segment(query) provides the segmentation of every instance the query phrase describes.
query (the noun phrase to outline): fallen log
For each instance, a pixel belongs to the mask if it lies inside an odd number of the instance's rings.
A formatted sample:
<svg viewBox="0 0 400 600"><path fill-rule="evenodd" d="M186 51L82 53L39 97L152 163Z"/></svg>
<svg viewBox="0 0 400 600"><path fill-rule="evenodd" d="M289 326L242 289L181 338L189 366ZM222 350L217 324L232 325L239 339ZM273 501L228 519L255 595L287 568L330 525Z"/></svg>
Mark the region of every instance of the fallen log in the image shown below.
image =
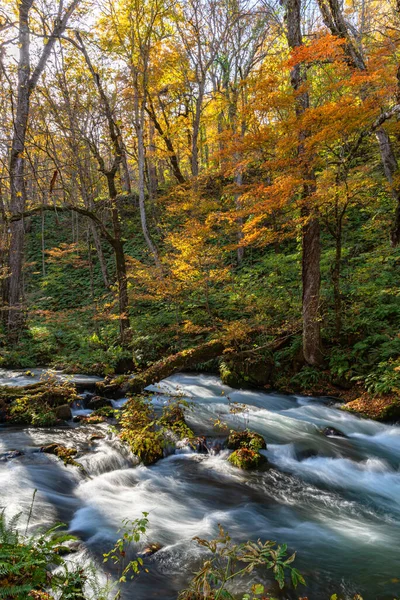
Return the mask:
<svg viewBox="0 0 400 600"><path fill-rule="evenodd" d="M295 333L282 332L280 336L272 340L265 345L247 350L241 349L244 343L249 344L252 339L261 333L265 333L262 328L255 328L241 333L239 332L234 339L228 336L222 339L205 342L193 348L183 350L160 360L156 362L144 371L133 376L119 376L111 380L96 383L98 393L104 396L114 398L121 397L127 393L140 393L149 385L166 378L177 372L191 369L200 364L222 356L228 358L251 352L268 348L273 352L286 344Z"/></svg>
<svg viewBox="0 0 400 600"><path fill-rule="evenodd" d="M222 355L226 349L228 345L219 340L212 340L193 348L184 350L159 361L140 374L130 379L126 382L127 390L134 393L140 393L146 387L151 384L159 381L177 372L195 367L197 364L214 359Z"/></svg>

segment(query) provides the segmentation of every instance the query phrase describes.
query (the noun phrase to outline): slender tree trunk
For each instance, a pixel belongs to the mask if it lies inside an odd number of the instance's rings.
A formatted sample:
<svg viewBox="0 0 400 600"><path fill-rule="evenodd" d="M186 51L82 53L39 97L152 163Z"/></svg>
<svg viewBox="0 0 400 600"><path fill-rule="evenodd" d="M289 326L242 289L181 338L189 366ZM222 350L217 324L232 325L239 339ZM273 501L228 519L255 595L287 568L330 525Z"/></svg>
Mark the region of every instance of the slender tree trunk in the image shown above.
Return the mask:
<svg viewBox="0 0 400 600"><path fill-rule="evenodd" d="M199 83L199 87L198 96L196 100L195 112L193 122L193 128L191 138L191 169L193 177L197 177L199 173L199 139L200 129L201 113L204 94L205 88L205 81L201 80Z"/></svg>
<svg viewBox="0 0 400 600"><path fill-rule="evenodd" d="M88 255L89 271L90 281L90 285L91 297L93 303L94 301L95 296L94 287L94 278L93 269L92 250L90 234L91 234L91 229L92 228L88 227L87 232L87 239Z"/></svg>
<svg viewBox="0 0 400 600"><path fill-rule="evenodd" d="M144 127L145 117L144 119L145 111L142 100L140 101L137 87L136 86L135 97L135 126L137 138L138 150L138 162L139 180L138 184L139 192L139 205L142 231L147 245L154 259L154 261L158 269L162 272L162 268L157 249L151 237L148 229L145 205L145 160ZM136 80L136 74L134 76Z"/></svg>
<svg viewBox="0 0 400 600"><path fill-rule="evenodd" d="M106 173L109 196L111 205L111 210L113 229L113 247L115 259L118 290L119 318L120 328L120 336L122 345L126 344L130 338L129 298L128 297L127 274L126 264L122 238L122 234L118 208L117 207L117 190L115 184L116 171Z"/></svg>
<svg viewBox="0 0 400 600"><path fill-rule="evenodd" d="M390 239L392 246L397 246L400 242L400 185L398 164L391 144L389 136L384 129L379 129L376 134L379 144L382 163L386 177L391 189L392 196L396 205L395 212L390 233Z"/></svg>
<svg viewBox="0 0 400 600"><path fill-rule="evenodd" d="M147 163L148 179L149 183L148 187L149 191L149 195L152 199L156 196L158 186L157 175L157 169L154 160L156 147L154 141L154 124L150 119L149 126L149 143L148 145L149 153L147 157Z"/></svg>
<svg viewBox="0 0 400 600"><path fill-rule="evenodd" d="M336 338L339 339L340 337L342 326L342 301L340 284L341 270L342 242L342 228L340 223L336 231L335 242L335 257L332 276L334 295L335 321L335 330Z"/></svg>
<svg viewBox="0 0 400 600"><path fill-rule="evenodd" d="M18 37L19 54L18 69L18 85L13 135L10 159L10 209L12 214L17 214L24 211L26 204L25 169L25 151L26 133L28 124L31 94L36 87L56 41L66 28L68 20L81 0L72 0L62 15L62 3L60 3L58 17L53 30L49 36L34 70L31 76L29 14L33 4L33 0L19 0L18 7L19 32ZM7 326L10 338L16 338L23 322L22 306L23 286L24 224L21 220L10 223L10 253L9 262L10 274L7 288L8 312Z"/></svg>
<svg viewBox="0 0 400 600"><path fill-rule="evenodd" d="M241 265L244 257L244 247L240 245L242 241L243 237L243 219L240 215L237 219L237 240L238 244L237 251L237 262L239 266ZM241 195L238 191L235 195L235 206L237 211L240 211L242 207L241 200ZM235 181L237 187L241 187L243 182L243 176L241 171L236 174Z"/></svg>
<svg viewBox="0 0 400 600"><path fill-rule="evenodd" d="M96 227L94 223L91 223L91 232L96 250L97 255L102 275L104 285L108 290L110 287L110 283L107 266L104 256L103 250L102 248L100 236Z"/></svg>
<svg viewBox="0 0 400 600"><path fill-rule="evenodd" d="M178 183L182 184L185 182L185 178L182 173L180 168L179 161L178 157L176 153L171 139L164 130L157 118L154 108L149 100L150 106L145 108L151 120L154 125L155 129L163 140L165 144L168 151L168 158L171 168L172 172Z"/></svg>
<svg viewBox="0 0 400 600"><path fill-rule="evenodd" d="M26 192L24 175L25 169L25 163L24 156L26 133L28 123L30 99L30 51L29 12L34 0L22 0L19 6L19 47L20 51L18 69L18 93L10 160L10 209L13 214L23 211L26 203ZM24 251L24 224L22 220L10 224L10 254L9 261L10 277L8 285L8 303L9 307L8 320L8 329L11 337L16 337L23 320L21 309L23 255Z"/></svg>
<svg viewBox="0 0 400 600"><path fill-rule="evenodd" d="M312 205L312 196L315 190L315 175L306 164L303 170L303 177L306 182L303 186L301 202L301 210L304 221L302 229L302 284L303 352L305 360L308 364L318 366L322 361L319 306L320 298L320 225L318 215ZM301 0L286 0L287 14L287 36L289 47L294 49L302 45L301 22ZM309 107L309 97L307 91L300 91L306 80L306 76L300 65L296 64L291 71L291 84L296 95L296 114L300 119ZM300 159L304 156L304 142L308 135L307 131L301 131L299 138L298 154Z"/></svg>
<svg viewBox="0 0 400 600"><path fill-rule="evenodd" d="M125 151L122 156L121 167L121 179L123 191L128 194L132 194L131 180L130 179L129 168Z"/></svg>

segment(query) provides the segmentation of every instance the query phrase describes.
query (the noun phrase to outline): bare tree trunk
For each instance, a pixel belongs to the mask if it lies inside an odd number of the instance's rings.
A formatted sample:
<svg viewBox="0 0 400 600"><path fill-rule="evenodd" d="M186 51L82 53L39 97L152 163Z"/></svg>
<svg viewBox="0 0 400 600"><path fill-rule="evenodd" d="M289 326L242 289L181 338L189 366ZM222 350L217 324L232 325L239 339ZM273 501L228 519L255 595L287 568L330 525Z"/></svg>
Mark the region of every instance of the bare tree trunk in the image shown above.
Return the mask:
<svg viewBox="0 0 400 600"><path fill-rule="evenodd" d="M89 271L90 281L90 285L91 297L93 303L94 301L95 296L94 289L94 280L93 269L92 250L91 241L90 237L91 229L89 226L87 229L87 239L88 255Z"/></svg>
<svg viewBox="0 0 400 600"><path fill-rule="evenodd" d="M107 169L104 160L97 147L91 143L91 148L98 162L100 170L106 178L107 182L113 229L113 236L109 235L101 224L103 234L112 246L114 251L118 289L119 317L121 345L126 345L130 338L129 300L128 296L127 273L120 218L117 201L117 189L115 183L116 176L121 166L125 150L124 149L120 130L114 118L110 103L101 83L100 77L94 69L81 37L77 31L76 36L90 72L96 85L108 124L109 134L113 148L113 158L111 167Z"/></svg>
<svg viewBox="0 0 400 600"><path fill-rule="evenodd" d="M154 141L154 124L150 119L149 126L149 145L148 143L149 154L147 158L147 164L148 176L149 186L148 184L149 191L149 195L152 199L156 196L158 186L157 175L157 169L154 161L155 151L156 149Z"/></svg>
<svg viewBox="0 0 400 600"><path fill-rule="evenodd" d="M25 168L25 161L23 157L29 113L30 95L29 85L30 77L30 50L29 13L34 0L23 0L19 6L19 45L20 51L18 67L18 93L10 161L10 209L13 214L23 211L26 203L26 194L24 174ZM9 307L8 320L8 329L11 337L15 337L22 323L21 303L23 254L24 250L24 225L23 220L10 224L10 255L9 259L10 277L8 287L8 303Z"/></svg>
<svg viewBox="0 0 400 600"><path fill-rule="evenodd" d="M118 288L119 318L120 328L120 336L122 345L126 344L130 338L129 298L128 297L127 274L125 256L123 245L121 227L117 204L117 190L115 184L116 169L106 174L109 196L111 205L111 209L113 229L113 246L115 259Z"/></svg>
<svg viewBox="0 0 400 600"><path fill-rule="evenodd" d="M303 185L301 202L302 210L302 216L304 220L302 231L302 282L303 352L305 361L309 364L316 366L322 364L319 305L320 295L320 227L318 215L311 205L311 198L315 190L314 173L305 165L303 173L304 180L308 182ZM294 49L302 45L301 22L301 0L286 0L287 12L287 36L289 47ZM296 95L296 113L298 117L302 116L309 106L309 97L307 91L298 92L304 84L306 76L302 71L301 65L297 64L291 70L291 84ZM307 137L307 131L300 132L298 151L299 159L304 155L304 141Z"/></svg>
<svg viewBox="0 0 400 600"><path fill-rule="evenodd" d="M199 85L198 96L196 100L195 111L193 122L193 127L191 139L191 169L193 177L197 177L199 173L199 141L200 127L201 113L204 94L205 86L205 80L200 80Z"/></svg>
<svg viewBox="0 0 400 600"><path fill-rule="evenodd" d="M398 165L390 140L389 136L383 128L376 131L376 136L379 143L381 158L385 174L390 186L393 199L394 199L396 204L395 213L390 232L390 239L392 246L397 246L400 242L400 192L399 169Z"/></svg>
<svg viewBox="0 0 400 600"><path fill-rule="evenodd" d="M123 155L121 165L121 179L123 191L128 194L131 194L132 192L131 182L130 178L128 162L127 161L126 152L124 152Z"/></svg>
<svg viewBox="0 0 400 600"><path fill-rule="evenodd" d="M144 127L145 117L144 100L140 101L136 74L135 72L134 77L136 82L135 99L135 128L137 137L138 151L138 163L139 179L138 183L139 193L139 205L142 231L147 245L154 259L154 261L158 269L162 272L162 268L157 249L151 237L148 229L145 205L145 160Z"/></svg>
<svg viewBox="0 0 400 600"><path fill-rule="evenodd" d="M56 41L65 29L69 18L77 7L80 0L72 0L62 15L63 2L60 2L55 26L44 47L36 67L31 76L29 14L35 0L20 0L18 7L19 15L19 38L18 85L13 137L12 141L10 161L10 209L12 214L17 214L23 212L26 205L25 170L25 159L24 155L30 105L30 97L38 82ZM10 223L10 255L9 259L10 275L7 290L7 297L9 310L7 324L10 338L16 338L23 322L22 306L23 280L22 273L24 249L24 229L23 220Z"/></svg>
<svg viewBox="0 0 400 600"><path fill-rule="evenodd" d="M239 266L241 265L244 257L244 248L241 244L243 237L243 219L240 215L237 219L237 227L238 225L237 234L237 240L238 244L237 251L237 261ZM241 195L238 191L235 195L235 206L237 211L240 211L242 206L241 203ZM241 171L236 174L235 181L238 188L242 185L243 180L243 176Z"/></svg>
<svg viewBox="0 0 400 600"><path fill-rule="evenodd" d="M178 157L176 153L171 139L164 130L161 124L157 118L154 108L149 99L149 106L146 106L145 109L153 123L156 130L160 136L163 140L167 148L169 158L168 158L171 168L172 172L178 183L182 184L185 182L185 178L182 173L180 167Z"/></svg>
<svg viewBox="0 0 400 600"><path fill-rule="evenodd" d="M109 279L107 266L105 260L103 250L101 244L101 240L97 229L94 223L91 223L91 232L96 250L97 255L99 262L103 280L105 288L110 289L110 283Z"/></svg>
<svg viewBox="0 0 400 600"><path fill-rule="evenodd" d="M341 268L342 242L342 228L340 223L335 238L335 257L332 275L334 294L335 323L335 330L336 338L339 339L342 327L342 298L340 286Z"/></svg>

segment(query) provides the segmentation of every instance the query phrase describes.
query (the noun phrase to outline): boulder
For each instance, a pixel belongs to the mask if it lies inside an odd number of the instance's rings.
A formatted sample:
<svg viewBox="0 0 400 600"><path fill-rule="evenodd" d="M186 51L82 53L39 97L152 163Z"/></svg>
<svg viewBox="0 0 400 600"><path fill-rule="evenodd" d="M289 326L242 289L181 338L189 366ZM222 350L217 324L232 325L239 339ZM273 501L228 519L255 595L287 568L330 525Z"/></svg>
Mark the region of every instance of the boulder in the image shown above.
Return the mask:
<svg viewBox="0 0 400 600"><path fill-rule="evenodd" d="M261 449L266 449L267 447L266 443L263 437L259 434L248 429L242 431L231 431L228 438L227 442L227 446L229 449L236 450L242 447L250 448L250 449L258 451Z"/></svg>
<svg viewBox="0 0 400 600"><path fill-rule="evenodd" d="M266 460L264 456L257 451L248 448L242 447L235 451L229 456L228 461L233 465L244 470L248 470L255 469L261 466Z"/></svg>
<svg viewBox="0 0 400 600"><path fill-rule="evenodd" d="M250 357L239 360L236 356L234 359L222 361L220 365L220 376L224 384L237 389L244 388L252 388L269 387L272 381L274 368L274 364L270 357Z"/></svg>
<svg viewBox="0 0 400 600"><path fill-rule="evenodd" d="M82 543L78 540L69 540L65 542L62 545L57 548L57 554L61 556L79 552L83 549Z"/></svg>
<svg viewBox="0 0 400 600"><path fill-rule="evenodd" d="M154 554L159 551L162 547L162 545L158 543L153 543L146 547L143 551L139 553L139 556L144 557L148 557Z"/></svg>
<svg viewBox="0 0 400 600"><path fill-rule="evenodd" d="M52 443L45 446L41 447L40 451L44 453L47 453L57 455L58 449L62 448L63 447L56 443Z"/></svg>
<svg viewBox="0 0 400 600"><path fill-rule="evenodd" d="M86 407L91 410L94 410L106 407L112 407L112 401L104 397L98 396L94 396L86 403Z"/></svg>
<svg viewBox="0 0 400 600"><path fill-rule="evenodd" d="M7 405L4 399L0 399L0 423L2 423L6 422L7 414Z"/></svg>
<svg viewBox="0 0 400 600"><path fill-rule="evenodd" d="M5 462L9 460L23 456L24 453L22 451L16 450L12 450L5 452L6 453L0 455L0 460L1 462Z"/></svg>
<svg viewBox="0 0 400 600"><path fill-rule="evenodd" d="M100 440L105 439L105 436L101 434L92 434L89 439L91 442Z"/></svg>
<svg viewBox="0 0 400 600"><path fill-rule="evenodd" d="M347 436L337 429L333 427L329 426L321 430L321 433L327 437L335 437L346 438Z"/></svg>
<svg viewBox="0 0 400 600"><path fill-rule="evenodd" d="M63 461L65 465L69 465L76 466L83 470L83 467L72 458L77 454L77 448L68 448L62 445L56 443L52 443L41 448L41 452L55 455L57 457Z"/></svg>
<svg viewBox="0 0 400 600"><path fill-rule="evenodd" d="M318 451L315 449L310 448L307 448L296 451L296 457L298 461L301 461L318 456Z"/></svg>
<svg viewBox="0 0 400 600"><path fill-rule="evenodd" d="M57 418L63 420L68 421L72 419L72 414L70 406L67 403L56 408L54 412Z"/></svg>

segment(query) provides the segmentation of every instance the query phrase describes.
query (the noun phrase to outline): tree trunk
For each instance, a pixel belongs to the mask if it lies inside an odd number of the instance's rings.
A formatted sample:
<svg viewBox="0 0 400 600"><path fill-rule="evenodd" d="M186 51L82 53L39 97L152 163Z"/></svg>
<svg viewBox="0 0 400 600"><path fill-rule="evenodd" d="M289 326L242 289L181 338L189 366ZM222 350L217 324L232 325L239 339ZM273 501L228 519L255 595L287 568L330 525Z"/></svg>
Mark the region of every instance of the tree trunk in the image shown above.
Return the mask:
<svg viewBox="0 0 400 600"><path fill-rule="evenodd" d="M14 133L12 143L10 161L10 209L13 214L23 212L26 202L26 194L24 174L25 161L24 156L26 133L29 115L30 93L29 83L30 79L30 51L29 12L34 0L23 0L19 6L19 47L20 51L18 67L18 93L14 124ZM9 310L7 323L10 336L13 338L17 335L22 323L21 301L22 289L22 275L24 244L24 225L22 220L10 224L10 256L9 260L10 276L8 287L8 300Z"/></svg>
<svg viewBox="0 0 400 600"><path fill-rule="evenodd" d="M196 100L195 112L193 122L193 127L191 139L191 168L193 177L197 177L199 173L199 141L200 127L201 113L204 94L205 85L205 81L201 80L199 83L199 87L198 96Z"/></svg>
<svg viewBox="0 0 400 600"><path fill-rule="evenodd" d="M115 184L116 170L106 173L111 209L114 239L112 244L114 252L116 268L116 273L118 288L119 319L121 344L124 345L129 341L130 337L129 299L128 297L127 274L126 264L122 238L122 234L120 220L117 205L117 190Z"/></svg>
<svg viewBox="0 0 400 600"><path fill-rule="evenodd" d="M322 362L319 307L320 289L320 226L318 216L314 208L310 205L312 195L315 189L315 174L305 165L303 172L303 178L308 183L303 184L301 203L301 210L304 221L302 232L302 283L303 351L305 361L310 365L319 366ZM287 14L287 37L289 46L292 50L302 45L301 22L301 0L286 0ZM299 91L306 81L306 74L302 70L301 65L297 64L291 70L291 84L296 96L296 114L300 119L309 106L309 97L307 91ZM301 131L299 137L298 156L301 161L304 154L304 142L308 135L308 131Z"/></svg>
<svg viewBox="0 0 400 600"><path fill-rule="evenodd" d="M139 393L147 386L184 369L188 369L193 367L200 363L213 359L221 355L224 351L226 346L223 342L216 340L212 340L194 348L185 350L161 360L157 362L148 369L136 377L128 381L129 391Z"/></svg>
<svg viewBox="0 0 400 600"><path fill-rule="evenodd" d="M383 128L376 131L376 136L379 143L381 158L385 174L391 189L392 196L396 204L395 213L390 232L390 239L392 246L397 246L400 242L400 186L398 165L390 140L389 136Z"/></svg>
<svg viewBox="0 0 400 600"><path fill-rule="evenodd" d="M154 261L158 269L162 272L162 268L157 249L150 235L147 224L147 218L145 206L145 155L144 132L143 133L145 119L144 118L145 110L143 104L139 99L138 88L135 91L135 126L137 138L138 150L138 162L139 180L138 184L139 190L139 205L142 231L147 245L154 259ZM136 75L134 77L136 81Z"/></svg>
<svg viewBox="0 0 400 600"><path fill-rule="evenodd" d="M121 178L122 188L124 192L130 195L132 192L131 182L130 178L128 162L127 161L126 152L124 152L122 156L121 165Z"/></svg>
<svg viewBox="0 0 400 600"><path fill-rule="evenodd" d="M101 242L100 236L96 227L94 223L91 223L91 231L97 255L99 262L103 280L105 288L110 289L110 282L108 274L107 264L106 264L102 247Z"/></svg>
<svg viewBox="0 0 400 600"><path fill-rule="evenodd" d="M335 258L332 275L334 294L335 322L335 330L336 338L339 339L340 337L342 325L342 299L340 286L341 268L342 242L342 232L341 225L339 225L335 238Z"/></svg>
<svg viewBox="0 0 400 600"><path fill-rule="evenodd" d="M320 287L320 226L319 219L313 215L309 209L305 208L302 215L307 219L302 229L302 282L303 286L302 301L303 333L303 352L306 362L311 365L321 365L322 359L320 333L319 307Z"/></svg>
<svg viewBox="0 0 400 600"><path fill-rule="evenodd" d="M150 107L146 107L146 111L153 123L156 130L163 140L167 148L168 152L168 158L171 168L173 174L177 181L181 184L185 183L185 179L180 169L179 161L172 142L170 137L166 133L163 129L155 113L154 107L152 105L150 100Z"/></svg>
<svg viewBox="0 0 400 600"><path fill-rule="evenodd" d="M154 141L154 125L151 120L149 123L149 142L148 146L149 152L147 159L148 183L149 195L153 200L157 192L158 186L157 174L157 170L154 159L155 155L156 147Z"/></svg>
<svg viewBox="0 0 400 600"><path fill-rule="evenodd" d="M19 33L18 38L19 53L18 70L18 84L13 136L11 148L10 163L10 209L12 214L22 213L26 205L25 170L25 151L26 133L28 124L31 92L35 89L56 41L66 28L68 20L81 0L72 0L62 16L61 12L62 4L60 2L60 11L53 30L49 36L34 70L31 76L29 14L33 4L33 0L21 0L18 4ZM24 229L23 220L10 223L10 251L9 265L10 269L9 280L7 287L8 315L7 323L9 335L13 338L17 336L23 322L22 308L23 282Z"/></svg>

